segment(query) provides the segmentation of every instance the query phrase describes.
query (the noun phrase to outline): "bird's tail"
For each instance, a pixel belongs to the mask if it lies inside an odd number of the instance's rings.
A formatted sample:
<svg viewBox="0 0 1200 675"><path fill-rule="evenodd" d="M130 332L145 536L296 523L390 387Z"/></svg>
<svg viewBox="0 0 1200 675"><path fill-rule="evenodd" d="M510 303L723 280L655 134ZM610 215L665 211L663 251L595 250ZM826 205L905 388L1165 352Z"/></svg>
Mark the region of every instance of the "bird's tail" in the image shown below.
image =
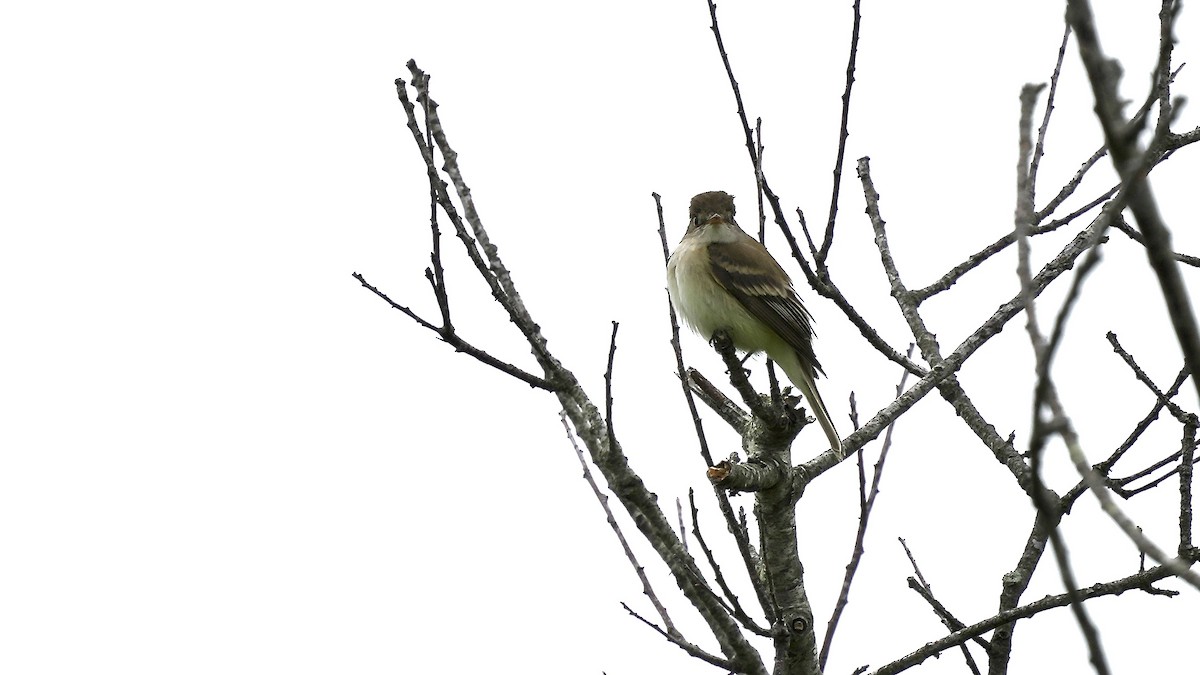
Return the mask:
<svg viewBox="0 0 1200 675"><path fill-rule="evenodd" d="M811 368L802 363L799 357L794 350L788 350L788 354L780 354L783 358L774 359L808 402L813 414L827 436L832 449L841 454L841 439L830 418L827 408L816 387L814 375Z"/></svg>

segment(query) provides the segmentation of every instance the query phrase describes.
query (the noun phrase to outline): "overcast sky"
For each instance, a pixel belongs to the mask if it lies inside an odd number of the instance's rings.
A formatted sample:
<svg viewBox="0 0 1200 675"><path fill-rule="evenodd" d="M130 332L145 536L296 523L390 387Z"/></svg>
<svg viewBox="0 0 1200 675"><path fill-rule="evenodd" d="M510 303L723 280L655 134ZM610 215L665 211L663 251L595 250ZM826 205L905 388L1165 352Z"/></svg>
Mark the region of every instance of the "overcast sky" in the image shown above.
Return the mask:
<svg viewBox="0 0 1200 675"><path fill-rule="evenodd" d="M445 1L435 2L14 3L0 19L0 67L7 120L0 134L2 366L0 382L0 671L8 673L394 673L399 672L712 673L623 612L619 602L653 613L581 476L552 399L454 352L357 284L353 271L433 320L438 315L422 273L429 260L427 182L392 84L411 57L432 75L434 96L485 223L554 351L600 402L611 321L620 321L615 420L628 456L667 510L695 487L710 540L723 534L674 373L653 191L662 194L671 245L683 234L688 198L707 189L736 193L743 225L754 224L754 181L703 1L577 3ZM868 154L900 269L919 287L1012 228L1019 87L1048 80L1062 33L1062 3L1028 0L1004 3L866 2L832 274L888 341L902 352L909 339L880 270L853 162ZM946 633L904 580L912 573L895 538L905 536L938 596L967 624L994 613L1002 574L1012 569L1034 516L1026 498L941 400L931 395L899 423L863 566L828 672L882 665ZM826 220L850 27L850 3L728 2L720 6L724 35L751 117L763 117L766 171L789 212L800 206L813 224ZM1103 338L1112 329L1164 387L1182 364L1142 249L1114 232L1058 362L1066 399L1094 462L1108 453L1153 404ZM1196 591L1178 597L1123 596L1090 603L1116 673L1178 669L1195 636ZM822 627L834 603L858 518L855 471L848 462L815 482L798 509L809 596ZM852 391L864 421L893 397L898 368L876 355L834 306L800 285L817 322L823 394L844 431ZM962 381L998 432L1028 443L1032 357L1018 318L962 371ZM1039 208L1102 142L1074 41L1070 43L1043 166ZM456 323L466 338L528 369L535 363L449 236L443 242ZM929 323L948 352L1018 288L1011 251L927 307ZM1104 46L1125 65L1124 96L1142 101L1157 51L1156 2L1096 1ZM1136 572L1137 553L1085 497L1065 527L1084 586ZM1068 610L1020 623L1012 672L1091 672ZM1200 164L1189 147L1154 174L1177 249L1200 254L1193 197ZM1175 548L1172 481L1125 506L1162 546ZM717 650L650 550L636 541L641 560L691 640ZM1200 31L1192 7L1180 19L1175 63L1196 61ZM716 381L724 368L699 338L686 338L689 360ZM1063 591L1052 561L1045 560L1025 600ZM1078 206L1114 182L1105 159L1081 189ZM1055 445L1048 476L1060 492L1076 480ZM714 416L706 424L717 456L739 447ZM1178 446L1178 429L1164 425L1141 461ZM1176 79L1175 93L1196 97L1200 80L1191 64ZM950 651L921 672L964 672L960 654ZM1035 263L1049 259L1072 232L1035 243ZM816 430L800 435L795 454L806 459L821 450ZM1175 129L1195 128L1200 114L1185 105ZM802 283L773 231L767 244ZM1179 399L1195 411L1194 389Z"/></svg>

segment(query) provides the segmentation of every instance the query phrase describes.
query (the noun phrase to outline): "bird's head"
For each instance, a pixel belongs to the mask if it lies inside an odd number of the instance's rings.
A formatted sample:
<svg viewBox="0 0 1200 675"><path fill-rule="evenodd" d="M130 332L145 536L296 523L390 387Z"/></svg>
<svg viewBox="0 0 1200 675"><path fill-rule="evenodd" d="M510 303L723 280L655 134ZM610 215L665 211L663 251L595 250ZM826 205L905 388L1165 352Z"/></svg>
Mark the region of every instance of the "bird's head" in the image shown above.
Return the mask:
<svg viewBox="0 0 1200 675"><path fill-rule="evenodd" d="M692 198L689 211L689 231L707 226L725 224L736 225L734 218L735 209L732 196L722 191L711 191L698 194Z"/></svg>

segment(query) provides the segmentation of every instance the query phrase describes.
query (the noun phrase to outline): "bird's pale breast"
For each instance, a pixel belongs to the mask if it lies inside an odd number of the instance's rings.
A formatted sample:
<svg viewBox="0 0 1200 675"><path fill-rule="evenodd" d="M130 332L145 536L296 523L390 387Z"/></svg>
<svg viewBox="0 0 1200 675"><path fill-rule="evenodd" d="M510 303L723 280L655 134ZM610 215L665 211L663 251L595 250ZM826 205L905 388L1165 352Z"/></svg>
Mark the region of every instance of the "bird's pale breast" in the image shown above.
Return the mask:
<svg viewBox="0 0 1200 675"><path fill-rule="evenodd" d="M707 340L719 329L727 330L737 349L746 352L764 351L778 338L727 291L719 286L712 274L706 244L685 240L677 247L668 264L668 289L674 306L688 326Z"/></svg>

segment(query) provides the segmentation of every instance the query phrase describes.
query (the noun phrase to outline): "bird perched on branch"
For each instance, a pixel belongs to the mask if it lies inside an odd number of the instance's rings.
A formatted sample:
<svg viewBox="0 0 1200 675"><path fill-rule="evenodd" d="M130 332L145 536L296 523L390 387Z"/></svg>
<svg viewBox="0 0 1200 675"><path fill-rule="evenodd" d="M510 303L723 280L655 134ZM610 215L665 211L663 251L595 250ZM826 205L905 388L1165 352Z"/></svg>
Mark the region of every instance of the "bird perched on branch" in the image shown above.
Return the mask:
<svg viewBox="0 0 1200 675"><path fill-rule="evenodd" d="M834 450L841 452L841 441L814 383L819 374L824 374L814 354L811 316L800 300L789 277L764 246L740 228L735 221L733 197L724 191L699 193L691 201L687 232L670 257L667 267L669 293L673 305L690 328L709 341L717 330L727 331L736 349L749 353L763 352L779 365L808 402Z"/></svg>

